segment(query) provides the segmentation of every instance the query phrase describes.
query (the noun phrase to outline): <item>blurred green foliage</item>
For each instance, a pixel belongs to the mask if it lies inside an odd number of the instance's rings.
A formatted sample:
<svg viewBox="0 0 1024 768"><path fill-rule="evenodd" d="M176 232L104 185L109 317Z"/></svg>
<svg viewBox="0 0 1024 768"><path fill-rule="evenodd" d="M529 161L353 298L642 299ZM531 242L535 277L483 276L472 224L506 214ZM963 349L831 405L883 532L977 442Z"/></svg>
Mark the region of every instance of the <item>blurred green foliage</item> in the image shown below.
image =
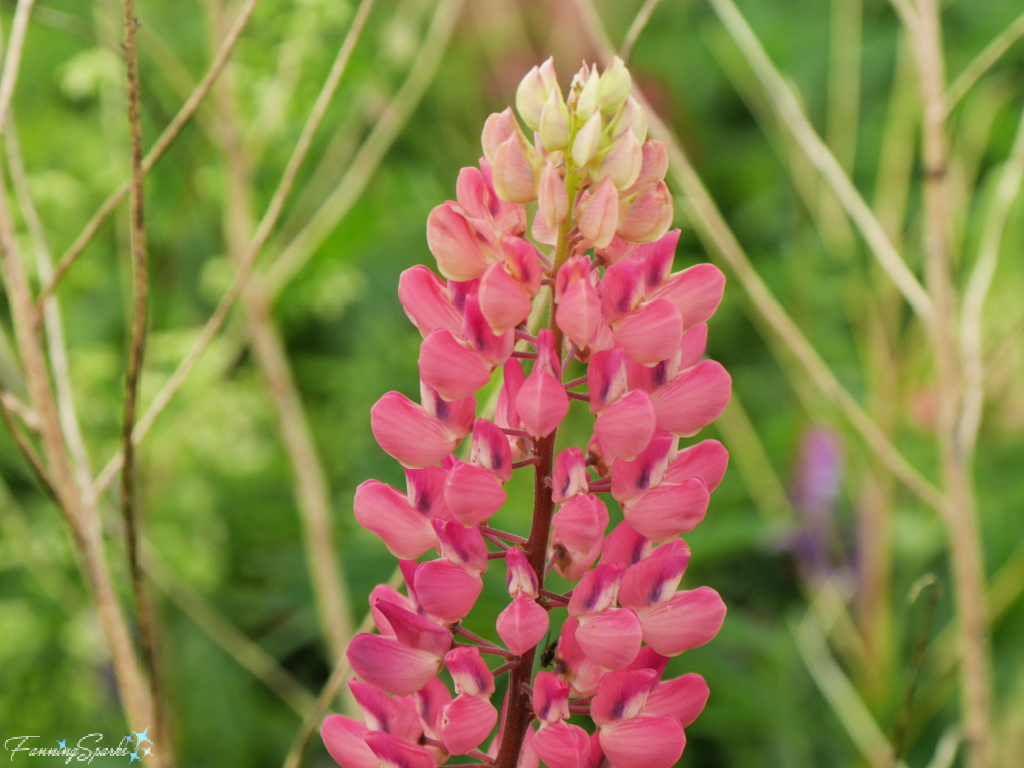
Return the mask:
<svg viewBox="0 0 1024 768"><path fill-rule="evenodd" d="M401 485L401 470L376 446L369 431L368 409L384 391L417 392L417 337L394 292L401 269L430 260L423 232L430 208L453 196L458 168L476 162L483 119L512 101L517 80L533 64L552 54L564 79L592 50L568 3L482 0L468 3L436 78L358 201L273 304L331 489L338 549L358 622L372 586L388 578L394 560L350 514L354 488L369 476ZM721 592L731 612L717 641L671 662L670 674L698 671L713 691L706 713L690 729L682 766L862 766L856 747L809 673L793 633L813 595L792 555L803 524L784 511L763 515L764 483L789 485L802 432L812 423L838 430L846 447L841 492L832 512L832 564L856 615L859 554L874 544L857 536L865 477L880 467L777 345L766 340L737 283L732 280L712 325L709 354L726 365L756 433L754 443L727 443L735 459L703 525L686 538L694 553L685 585L709 584ZM635 80L674 128L762 276L845 384L873 410L889 403L898 444L931 477L935 462L926 404L933 377L918 326L897 309L892 353L880 372L869 357L871 311L893 301L856 236L837 249L801 196L786 143L770 115L759 126L757 84L712 12L702 3L663 2L638 41L630 63ZM174 572L316 695L331 669L315 612L288 463L264 381L248 350L240 313L221 334L142 446L140 493L148 537ZM4 431L0 444L0 737L38 733L44 741L125 730L110 667L65 525ZM40 0L29 31L13 109L33 195L52 251L59 256L101 202L129 174L118 4ZM146 206L153 293L143 404L166 382L235 275L224 244L226 165L217 141L218 113L207 104L148 178ZM180 766L279 766L300 723L295 714L161 592L156 592L168 697ZM254 169L254 205L263 211L354 11L353 2L262 0L232 59L231 71ZM986 342L1001 353L990 371L991 401L982 433L976 473L988 574L1024 559L1024 394L1020 340L1024 201L1013 206L987 320ZM380 0L260 265L270 264L328 194L405 76L435 4L426 0ZM95 472L117 449L129 286L126 211L101 230L60 287L76 403ZM891 490L892 573L881 657L860 664L837 629L834 651L885 733L891 736L904 707L909 659L921 613L903 599L917 577L934 571L943 587L932 640L952 617L944 525L898 485ZM979 182L961 201L959 273L973 264L980 221L1024 99L1024 45L1017 45L964 100L950 120L954 144L970 162L958 169ZM208 5L142 1L139 7L145 137L150 144L206 70L212 52ZM740 5L776 63L796 84L817 127L828 120L832 6L861 4L861 0L746 0ZM900 26L888 3L865 0L853 178L870 203L877 188ZM1024 740L1024 601L1012 571L1000 586L1009 597L993 631L999 730L1005 740ZM934 654L927 656L910 729L908 765L925 766L958 711L956 674ZM954 1L944 11L948 71L955 76L1020 10L1017 0ZM517 478L495 525L523 533L528 525L531 486ZM505 602L500 574L494 572L468 627L487 635ZM0 370L3 388L23 396L5 302ZM680 200L678 269L706 259ZM641 2L606 0L600 8L613 38L620 40ZM917 192L898 228L905 255L917 266ZM748 478L735 467L746 456L763 451L775 476ZM129 606L123 549L114 538L109 557ZM316 742L304 765L334 764ZM0 7L8 31L14 2ZM116 531L116 512L109 504L102 511ZM585 439L574 423L562 439Z"/></svg>

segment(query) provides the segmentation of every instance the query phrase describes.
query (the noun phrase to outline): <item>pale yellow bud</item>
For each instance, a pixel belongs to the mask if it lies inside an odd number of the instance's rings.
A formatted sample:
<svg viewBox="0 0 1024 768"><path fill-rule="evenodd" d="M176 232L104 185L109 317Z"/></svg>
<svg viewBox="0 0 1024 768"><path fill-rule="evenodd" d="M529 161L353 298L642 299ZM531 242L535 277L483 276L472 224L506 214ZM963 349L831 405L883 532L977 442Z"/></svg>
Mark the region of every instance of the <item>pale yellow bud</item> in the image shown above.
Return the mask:
<svg viewBox="0 0 1024 768"><path fill-rule="evenodd" d="M567 145L569 140L569 112L557 88L552 89L542 111L540 123L540 131L541 141L545 149L549 151L563 150Z"/></svg>
<svg viewBox="0 0 1024 768"><path fill-rule="evenodd" d="M596 72L591 71L577 99L575 109L576 115L579 120L586 121L590 119L592 115L598 112L599 100L599 78Z"/></svg>
<svg viewBox="0 0 1024 768"><path fill-rule="evenodd" d="M616 111L626 102L631 86L631 77L620 57L614 56L609 64L605 72L601 75L599 83L599 98L601 111L606 114Z"/></svg>
<svg viewBox="0 0 1024 768"><path fill-rule="evenodd" d="M601 180L606 176L610 177L617 188L621 190L630 187L638 179L642 167L643 151L640 143L631 131L625 131L616 141L604 158L594 176L595 180Z"/></svg>
<svg viewBox="0 0 1024 768"><path fill-rule="evenodd" d="M573 143L571 155L575 164L581 168L587 165L596 155L600 147L602 135L601 117L599 112L594 112L584 125L577 133Z"/></svg>

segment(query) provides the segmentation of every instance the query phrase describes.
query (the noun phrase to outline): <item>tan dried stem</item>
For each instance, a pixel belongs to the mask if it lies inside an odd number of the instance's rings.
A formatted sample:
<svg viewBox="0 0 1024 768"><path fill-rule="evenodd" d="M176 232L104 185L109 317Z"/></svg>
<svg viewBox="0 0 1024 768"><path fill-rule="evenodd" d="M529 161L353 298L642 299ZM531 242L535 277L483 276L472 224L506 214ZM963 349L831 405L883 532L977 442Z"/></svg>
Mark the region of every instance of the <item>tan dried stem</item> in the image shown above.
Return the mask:
<svg viewBox="0 0 1024 768"><path fill-rule="evenodd" d="M248 23L259 0L246 0L234 24L222 42L206 74L171 122L163 131L143 160L143 174L148 174L192 118L226 64L235 46ZM40 307L52 293L68 270L89 244L100 228L129 193L131 181L126 181L107 198L62 256L50 280L46 283L36 300Z"/></svg>
<svg viewBox="0 0 1024 768"><path fill-rule="evenodd" d="M963 70L946 90L945 106L947 117L956 106L970 90L1024 34L1024 13L1021 13L990 42Z"/></svg>
<svg viewBox="0 0 1024 768"><path fill-rule="evenodd" d="M928 283L937 316L930 333L936 362L939 405L938 438L943 478L950 503L946 518L949 528L953 578L959 625L959 639L962 661L960 666L968 768L992 768L994 755L991 716L991 668L988 628L985 613L985 574L969 460L957 436L963 386L956 332L956 301L951 270L950 239L949 157L946 130L945 80L940 13L937 0L918 0L918 22L915 48L922 106L923 242Z"/></svg>
<svg viewBox="0 0 1024 768"><path fill-rule="evenodd" d="M772 334L776 335L807 373L814 386L841 411L864 441L903 484L926 503L938 510L946 509L945 495L911 465L863 408L844 387L786 312L758 274L693 167L678 140L638 92L635 96L645 111L651 133L665 143L669 153L671 175L685 195L690 217L699 236L711 255L720 258L739 280L753 308ZM614 50L591 0L577 0L583 18L598 48L605 57L613 56Z"/></svg>
<svg viewBox="0 0 1024 768"><path fill-rule="evenodd" d="M129 129L131 178L129 223L131 256L132 294L122 431L122 449L124 460L121 475L121 508L130 579L138 623L143 659L148 673L154 732L169 745L161 749L160 763L173 764L169 746L172 742L167 731L161 688L161 675L157 652L155 617L140 559L139 542L141 524L137 507L135 447L132 441L148 330L149 281L145 223L144 184L141 113L141 94L136 45L137 20L133 0L123 0L123 26L127 89L127 114Z"/></svg>
<svg viewBox="0 0 1024 768"><path fill-rule="evenodd" d="M962 411L958 428L958 442L968 457L973 453L977 440L985 397L985 366L983 354L983 314L986 301L997 266L1008 215L1024 180L1024 112L1022 112L1010 154L1004 165L995 189L983 227L977 257L964 294L960 332L960 338L964 369L964 394Z"/></svg>
<svg viewBox="0 0 1024 768"><path fill-rule="evenodd" d="M442 0L438 5L419 50L409 69L409 74L353 158L345 174L306 225L283 247L266 274L267 292L273 302L283 288L308 261L358 199L381 161L433 80L465 0Z"/></svg>
<svg viewBox="0 0 1024 768"><path fill-rule="evenodd" d="M243 290L242 297L250 344L276 410L284 445L291 464L309 570L319 616L332 665L343 656L352 636L349 599L342 566L335 547L329 486L284 344L274 323L265 290L259 277L254 275ZM229 254L240 264L253 230L251 159L246 149L238 118L233 73L229 67L220 80L217 102L222 126L220 138L228 165L228 201L225 218L225 233ZM217 0L210 0L209 5L214 29L218 26L222 10ZM346 712L357 717L359 710L354 698L346 697ZM373 4L372 0L364 0L356 14L365 18Z"/></svg>
<svg viewBox="0 0 1024 768"><path fill-rule="evenodd" d="M24 43L32 10L35 0L18 0L4 59L2 76L0 76L0 134L4 130L18 77Z"/></svg>
<svg viewBox="0 0 1024 768"><path fill-rule="evenodd" d="M770 60L750 26L731 0L708 0L755 73L780 116L782 122L831 188L863 237L871 252L921 320L927 326L934 320L935 312L931 298L890 241L882 226L831 151L812 126L792 88Z"/></svg>
<svg viewBox="0 0 1024 768"><path fill-rule="evenodd" d="M197 341L139 420L132 438L136 445L141 441L156 419L180 388L218 332L248 281L256 260L279 217L303 161L310 148L313 136L321 123L362 30L362 24L357 16L345 37L329 73L313 106L276 189L239 264L239 271L201 332ZM94 493L98 495L105 489L122 465L124 457L123 451L119 451L102 469L94 484Z"/></svg>
<svg viewBox="0 0 1024 768"><path fill-rule="evenodd" d="M42 305L47 349L52 370L59 416L67 442L76 480L81 493L87 495L91 493L92 477L88 455L75 406L61 309L56 297L52 297ZM7 164L21 213L33 243L37 273L41 283L47 282L52 274L52 258L44 229L31 195L20 149L20 144L13 113L9 113L4 139ZM85 506L92 506L92 500L85 498Z"/></svg>

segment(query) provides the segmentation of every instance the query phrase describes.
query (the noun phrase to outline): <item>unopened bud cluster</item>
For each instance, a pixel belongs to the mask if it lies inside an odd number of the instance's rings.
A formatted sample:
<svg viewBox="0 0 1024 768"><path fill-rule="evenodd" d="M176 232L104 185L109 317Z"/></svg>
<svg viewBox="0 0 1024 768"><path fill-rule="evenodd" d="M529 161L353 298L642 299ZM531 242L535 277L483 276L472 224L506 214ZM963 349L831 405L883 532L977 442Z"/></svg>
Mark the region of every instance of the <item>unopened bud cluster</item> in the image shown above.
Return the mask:
<svg viewBox="0 0 1024 768"><path fill-rule="evenodd" d="M709 439L680 449L679 443L717 418L730 398L731 380L720 364L703 359L709 319L721 299L725 277L706 263L672 275L678 231L669 232L673 205L664 181L668 158L663 145L647 138L644 113L630 96L630 74L617 58L601 73L584 64L564 95L550 60L526 75L517 92L518 120L510 108L486 120L480 167L462 169L455 198L431 211L426 238L443 279L422 265L402 273L399 300L424 338L418 359L422 393L418 403L394 391L383 396L370 412L373 433L380 446L407 469L405 491L370 479L356 490L354 515L399 559L407 590L377 586L369 599L377 633L356 636L347 654L355 672L351 689L364 713L364 723L332 714L321 728L325 744L342 768L432 768L464 754L484 765L562 768L670 768L684 751L684 729L702 712L709 690L698 674L662 680L669 658L712 640L725 618L725 605L710 587L678 591L691 553L681 536L702 520L729 458L720 443ZM480 596L489 561L504 559L509 602L498 618L493 639L478 638L460 625ZM515 533L495 530L487 523L507 502L505 486L516 470L533 472L536 486L532 524ZM594 417L588 444L555 451L555 435L574 399ZM536 652L557 613L564 610L553 671L534 671ZM493 418L477 417L476 393L498 375L502 384ZM539 301L551 302L549 324L534 335L525 324ZM575 585L564 595L545 590L545 579L552 570ZM504 703L494 701L496 675L510 676ZM609 530L611 516L602 494L617 501L623 520ZM570 713L589 714L594 732L569 722ZM573 360L585 366L586 376L564 381ZM454 452L469 437L468 461ZM503 662L492 669L483 659L488 654ZM525 204L535 202L536 211L529 223Z"/></svg>

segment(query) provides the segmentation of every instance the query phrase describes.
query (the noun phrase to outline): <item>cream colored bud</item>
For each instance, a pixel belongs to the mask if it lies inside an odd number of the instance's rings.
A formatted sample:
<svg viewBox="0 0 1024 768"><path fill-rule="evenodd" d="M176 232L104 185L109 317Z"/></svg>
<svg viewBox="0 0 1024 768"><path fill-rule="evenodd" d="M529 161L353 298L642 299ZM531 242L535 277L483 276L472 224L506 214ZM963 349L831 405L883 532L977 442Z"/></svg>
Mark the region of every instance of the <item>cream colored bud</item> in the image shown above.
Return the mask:
<svg viewBox="0 0 1024 768"><path fill-rule="evenodd" d="M562 150L567 146L569 139L569 115L568 110L561 97L560 91L556 88L551 90L542 112L540 124L540 132L541 142L546 150L551 151Z"/></svg>
<svg viewBox="0 0 1024 768"><path fill-rule="evenodd" d="M535 130L539 129L542 110L547 97L547 92L538 68L534 66L521 82L517 90L516 101L516 108L521 118L531 129Z"/></svg>
<svg viewBox="0 0 1024 768"><path fill-rule="evenodd" d="M599 100L599 78L596 71L592 71L582 89L577 100L576 109L577 118L583 121L589 120L591 116L598 112Z"/></svg>
<svg viewBox="0 0 1024 768"><path fill-rule="evenodd" d="M577 167L583 168L595 157L600 147L602 135L601 117L599 112L594 112L584 125L577 133L571 151L572 158Z"/></svg>
<svg viewBox="0 0 1024 768"><path fill-rule="evenodd" d="M609 175L617 188L621 190L629 187L634 184L641 172L643 157L643 149L633 132L626 130L616 141L601 163L594 177L597 181Z"/></svg>
<svg viewBox="0 0 1024 768"><path fill-rule="evenodd" d="M601 111L606 114L616 111L626 102L631 86L631 77L623 62L619 57L614 56L599 81L599 98Z"/></svg>
<svg viewBox="0 0 1024 768"><path fill-rule="evenodd" d="M617 135L628 127L642 144L647 138L647 121L643 110L634 98L630 96L626 100L622 107L611 122L611 135Z"/></svg>

